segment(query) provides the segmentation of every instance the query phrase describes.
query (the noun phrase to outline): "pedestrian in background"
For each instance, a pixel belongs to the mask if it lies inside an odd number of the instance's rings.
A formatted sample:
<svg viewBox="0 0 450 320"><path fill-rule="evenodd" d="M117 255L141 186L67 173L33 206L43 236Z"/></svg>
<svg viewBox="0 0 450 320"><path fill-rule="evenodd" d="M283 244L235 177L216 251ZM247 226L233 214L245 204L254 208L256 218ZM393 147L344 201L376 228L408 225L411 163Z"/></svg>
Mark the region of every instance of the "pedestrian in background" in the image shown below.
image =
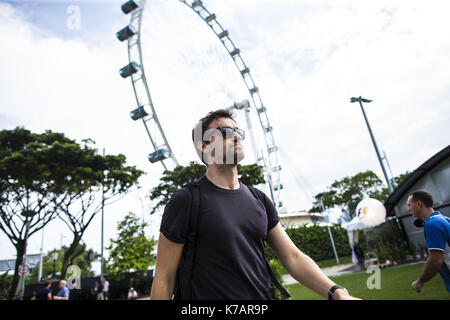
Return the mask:
<svg viewBox="0 0 450 320"><path fill-rule="evenodd" d="M69 300L70 292L66 285L67 285L67 281L65 280L60 280L59 285L59 290L57 294L53 298L53 300Z"/></svg>
<svg viewBox="0 0 450 320"><path fill-rule="evenodd" d="M95 286L93 290L94 291L94 295L96 300L104 300L103 290L103 286L100 280L96 280L95 282Z"/></svg>
<svg viewBox="0 0 450 320"><path fill-rule="evenodd" d="M109 289L110 285L109 282L106 277L103 277L102 283L103 287L103 294L104 300L108 300L109 293Z"/></svg>
<svg viewBox="0 0 450 320"><path fill-rule="evenodd" d="M439 272L443 279L446 290L450 293L450 218L442 215L439 211L434 211L433 206L433 198L431 194L423 189L410 193L407 202L409 212L418 220L415 224L424 226L424 235L428 251L428 256L423 270L418 279L411 284L412 289L419 293L425 283L435 276Z"/></svg>
<svg viewBox="0 0 450 320"><path fill-rule="evenodd" d="M137 298L137 294L136 290L132 287L131 287L128 293L128 300L136 300Z"/></svg>
<svg viewBox="0 0 450 320"><path fill-rule="evenodd" d="M52 296L51 283L50 281L46 281L44 284L44 287L38 292L36 296L35 295L36 300L52 300Z"/></svg>

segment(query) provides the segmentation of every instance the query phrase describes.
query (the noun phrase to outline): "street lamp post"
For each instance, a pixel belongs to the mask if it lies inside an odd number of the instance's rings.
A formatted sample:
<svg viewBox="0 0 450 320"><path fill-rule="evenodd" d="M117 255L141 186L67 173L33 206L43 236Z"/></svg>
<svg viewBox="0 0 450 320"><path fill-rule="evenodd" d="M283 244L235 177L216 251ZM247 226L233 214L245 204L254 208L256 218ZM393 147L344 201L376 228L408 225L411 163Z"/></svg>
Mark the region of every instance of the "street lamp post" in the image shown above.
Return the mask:
<svg viewBox="0 0 450 320"><path fill-rule="evenodd" d="M22 301L24 298L25 282L26 272L25 274L26 262L26 256L28 237L29 229L32 218L36 213L36 212L29 210L25 210L20 214L25 217L26 221L25 237L24 242L24 252L22 260L22 272L21 291L20 295Z"/></svg>
<svg viewBox="0 0 450 320"><path fill-rule="evenodd" d="M332 233L328 221L327 227L329 235L333 250L336 260L336 261L339 266L340 262L339 259L335 245ZM321 206L323 212L325 212L325 207L321 198L319 198L323 195L322 193L315 196L320 200L318 200Z"/></svg>
<svg viewBox="0 0 450 320"><path fill-rule="evenodd" d="M104 192L104 188L102 184L102 190L101 217L101 275L100 277L102 282L104 279L104 209L105 201ZM105 156L105 148L103 148L103 156Z"/></svg>
<svg viewBox="0 0 450 320"><path fill-rule="evenodd" d="M38 284L41 281L43 273L43 255L44 237L44 228L42 228L41 246L40 251L39 267L38 278Z"/></svg>
<svg viewBox="0 0 450 320"><path fill-rule="evenodd" d="M53 263L53 278L55 278L55 267L56 261L58 258L58 251L57 253L55 249L55 253L54 251L52 255Z"/></svg>
<svg viewBox="0 0 450 320"><path fill-rule="evenodd" d="M358 97L352 97L351 99L351 103L358 102L359 102L367 127L377 155L380 164L386 181L388 187L389 193L390 195L393 191L393 189L385 168L377 145L372 131L362 103L362 102L369 103L373 101L374 100L371 100L365 99L360 96Z"/></svg>

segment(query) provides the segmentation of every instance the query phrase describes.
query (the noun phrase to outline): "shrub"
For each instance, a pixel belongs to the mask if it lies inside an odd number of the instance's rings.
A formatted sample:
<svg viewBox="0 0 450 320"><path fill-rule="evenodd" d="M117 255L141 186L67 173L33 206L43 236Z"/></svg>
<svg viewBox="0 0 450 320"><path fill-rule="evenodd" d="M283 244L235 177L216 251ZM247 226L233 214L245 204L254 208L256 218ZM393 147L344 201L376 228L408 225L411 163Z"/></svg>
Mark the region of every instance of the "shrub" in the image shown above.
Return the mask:
<svg viewBox="0 0 450 320"><path fill-rule="evenodd" d="M269 262L269 265L275 276L280 284L283 285L282 278L282 277L286 272L279 260L275 259L271 259ZM272 298L272 299L279 300L285 300L284 296L280 293L280 291L274 286L272 282L270 282L269 291Z"/></svg>
<svg viewBox="0 0 450 320"><path fill-rule="evenodd" d="M330 238L327 227L320 226L317 224L310 226L303 226L295 228L287 228L286 232L297 247L304 253L311 257L315 261L325 260L334 258L334 254ZM337 224L330 227L338 256L347 256L351 255L351 250L348 240L347 231Z"/></svg>

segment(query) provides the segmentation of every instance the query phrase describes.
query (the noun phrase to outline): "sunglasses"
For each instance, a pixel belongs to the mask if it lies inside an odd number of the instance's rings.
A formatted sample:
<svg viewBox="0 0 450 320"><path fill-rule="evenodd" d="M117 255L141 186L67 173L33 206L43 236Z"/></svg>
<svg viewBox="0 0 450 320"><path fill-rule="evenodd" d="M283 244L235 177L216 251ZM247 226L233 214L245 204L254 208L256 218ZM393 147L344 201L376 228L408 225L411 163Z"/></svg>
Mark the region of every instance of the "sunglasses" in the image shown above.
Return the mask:
<svg viewBox="0 0 450 320"><path fill-rule="evenodd" d="M216 128L215 129L219 130L222 134L223 138L227 139L233 137L234 133L237 133L243 141L245 138L245 131L241 129L237 128L234 128L226 126L220 126ZM210 139L214 134L212 131L211 134L207 135L207 137L205 137L205 142L209 142Z"/></svg>

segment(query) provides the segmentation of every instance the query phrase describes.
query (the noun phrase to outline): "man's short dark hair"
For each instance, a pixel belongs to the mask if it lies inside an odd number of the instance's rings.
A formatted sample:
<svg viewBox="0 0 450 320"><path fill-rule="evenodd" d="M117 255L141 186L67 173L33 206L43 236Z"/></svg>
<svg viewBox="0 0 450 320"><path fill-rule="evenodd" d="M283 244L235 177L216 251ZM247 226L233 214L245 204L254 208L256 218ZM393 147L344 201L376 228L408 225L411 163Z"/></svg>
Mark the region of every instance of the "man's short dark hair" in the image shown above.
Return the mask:
<svg viewBox="0 0 450 320"><path fill-rule="evenodd" d="M197 144L199 141L203 141L203 137L205 132L209 129L209 125L216 119L221 118L228 118L234 121L233 112L228 110L222 109L217 110L209 112L205 117L201 118L197 124L192 131L192 140L194 144L195 149L198 155L204 164L206 164L202 151L197 148ZM200 134L201 131L201 136Z"/></svg>
<svg viewBox="0 0 450 320"><path fill-rule="evenodd" d="M428 191L424 190L417 190L410 193L414 202L420 201L428 208L432 208L434 203L433 196Z"/></svg>

